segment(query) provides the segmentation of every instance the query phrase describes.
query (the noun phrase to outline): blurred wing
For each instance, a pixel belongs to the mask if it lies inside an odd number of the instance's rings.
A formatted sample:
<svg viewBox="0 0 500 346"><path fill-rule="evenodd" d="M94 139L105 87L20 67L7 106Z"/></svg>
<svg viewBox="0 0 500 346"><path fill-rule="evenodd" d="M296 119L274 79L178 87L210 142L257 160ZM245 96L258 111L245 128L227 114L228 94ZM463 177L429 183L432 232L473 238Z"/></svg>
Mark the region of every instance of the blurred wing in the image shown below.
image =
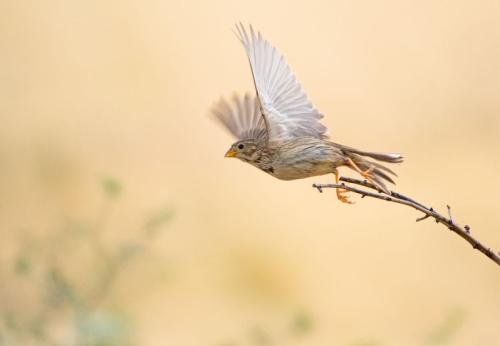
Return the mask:
<svg viewBox="0 0 500 346"><path fill-rule="evenodd" d="M211 110L215 117L236 137L240 140L243 139L254 139L261 138L267 135L265 123L260 111L258 100L256 96L250 96L248 93L242 98L235 94L233 96L230 102L227 102L223 97L213 106Z"/></svg>
<svg viewBox="0 0 500 346"><path fill-rule="evenodd" d="M306 94L287 64L283 56L266 40L262 38L260 32L256 34L251 25L249 35L241 23L237 27L236 35L244 46L249 60L256 90L260 103L262 113L266 118L270 140L279 140L296 137L309 136L320 138L327 138L327 128L318 121L324 116L316 110L308 99Z"/></svg>

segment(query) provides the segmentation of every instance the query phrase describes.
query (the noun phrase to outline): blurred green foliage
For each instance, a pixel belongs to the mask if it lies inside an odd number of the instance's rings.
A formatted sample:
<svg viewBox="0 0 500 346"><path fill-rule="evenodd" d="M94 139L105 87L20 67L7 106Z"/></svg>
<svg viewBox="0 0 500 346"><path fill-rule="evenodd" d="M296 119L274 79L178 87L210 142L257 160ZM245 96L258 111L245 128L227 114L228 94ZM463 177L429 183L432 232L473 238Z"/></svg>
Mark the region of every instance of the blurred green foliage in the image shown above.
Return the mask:
<svg viewBox="0 0 500 346"><path fill-rule="evenodd" d="M31 264L27 257L21 256L19 256L16 261L15 264L15 272L19 275L29 274L31 268Z"/></svg>
<svg viewBox="0 0 500 346"><path fill-rule="evenodd" d="M296 335L297 336L302 336L307 334L311 332L314 327L314 322L311 316L305 312L304 311L300 311L292 317L292 319L290 327L292 334Z"/></svg>
<svg viewBox="0 0 500 346"><path fill-rule="evenodd" d="M358 340L351 344L351 346L382 346L383 344L376 340L372 339L360 339L362 340Z"/></svg>
<svg viewBox="0 0 500 346"><path fill-rule="evenodd" d="M306 336L313 332L315 327L315 322L312 316L306 310L297 310L292 316L288 328L277 330L260 326L251 328L247 333L247 337L235 338L232 340L228 340L215 344L218 346L229 346L248 345L263 346L297 344L301 337ZM464 308L457 307L450 310L442 323L438 324L426 339L418 341L411 344L424 345L453 345L453 340L463 326L466 316ZM382 346L387 344L383 341L369 337L356 339L348 345L353 346Z"/></svg>
<svg viewBox="0 0 500 346"><path fill-rule="evenodd" d="M104 229L115 201L123 194L123 185L117 180L110 177L101 180L104 202L95 219L88 222L68 223L40 239L27 235L20 243L18 253L12 261L9 277L3 277L2 281L12 286L18 284L24 288L18 292L10 292L10 300L0 296L0 345L103 346L125 346L134 344L132 320L113 300L114 285L118 276L127 269L127 264L149 248L152 240L171 219L174 213L169 209L165 208L153 212L131 238L120 242L107 242L103 239L113 231ZM29 292L37 302L22 307L16 306L16 302L23 302L23 292ZM74 263L81 262L88 264L79 270L76 278L71 267ZM78 250L90 248L90 253Z"/></svg>
<svg viewBox="0 0 500 346"><path fill-rule="evenodd" d="M120 195L122 191L122 187L121 183L117 180L111 177L103 178L101 182L103 190L107 195L108 197L113 198L118 198Z"/></svg>
<svg viewBox="0 0 500 346"><path fill-rule="evenodd" d="M466 311L462 308L457 307L450 310L447 315L443 322L436 327L431 333L429 337L429 345L444 345L451 344L452 340L458 333L463 326L466 318Z"/></svg>
<svg viewBox="0 0 500 346"><path fill-rule="evenodd" d="M233 340L226 340L215 345L219 346L226 346L249 345L261 346L286 345L293 341L300 341L301 338L310 334L314 328L314 319L309 313L302 309L292 313L290 320L279 329L272 328L268 328L261 326L255 326L246 331L245 335L240 338L236 338Z"/></svg>
<svg viewBox="0 0 500 346"><path fill-rule="evenodd" d="M256 327L256 328L251 329L249 334L249 338L252 345L261 346L269 346L274 344L273 339L273 338L270 333L270 332L265 329Z"/></svg>

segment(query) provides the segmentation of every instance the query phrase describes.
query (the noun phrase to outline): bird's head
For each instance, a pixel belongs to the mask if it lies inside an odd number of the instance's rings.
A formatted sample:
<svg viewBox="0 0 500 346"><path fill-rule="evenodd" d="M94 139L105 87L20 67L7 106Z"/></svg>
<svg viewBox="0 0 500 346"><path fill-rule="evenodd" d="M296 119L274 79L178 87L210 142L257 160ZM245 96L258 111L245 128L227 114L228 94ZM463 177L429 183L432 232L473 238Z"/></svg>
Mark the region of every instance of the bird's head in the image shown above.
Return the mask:
<svg viewBox="0 0 500 346"><path fill-rule="evenodd" d="M236 142L231 145L230 149L226 152L225 157L234 157L247 162L253 162L257 159L259 155L258 144L255 140L248 139L246 140L241 140Z"/></svg>

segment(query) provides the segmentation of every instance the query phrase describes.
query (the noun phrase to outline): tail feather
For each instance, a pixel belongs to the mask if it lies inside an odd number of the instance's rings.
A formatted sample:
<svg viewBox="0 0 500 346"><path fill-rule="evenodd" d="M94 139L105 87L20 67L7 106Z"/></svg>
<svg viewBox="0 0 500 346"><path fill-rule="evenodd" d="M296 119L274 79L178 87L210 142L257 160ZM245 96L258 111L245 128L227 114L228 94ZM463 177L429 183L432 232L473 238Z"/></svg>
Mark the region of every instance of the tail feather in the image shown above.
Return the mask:
<svg viewBox="0 0 500 346"><path fill-rule="evenodd" d="M366 156L374 159L379 161L391 163L399 163L403 162L403 156L397 153L385 153L367 152L352 148L348 147L343 147L344 150L363 156Z"/></svg>
<svg viewBox="0 0 500 346"><path fill-rule="evenodd" d="M390 163L399 163L403 162L403 156L395 153L382 153L366 152L349 147L341 146L342 151L350 158L354 161L354 162L362 171L371 170L371 174L373 177L373 182L383 191L388 194L391 194L384 182L384 180L393 184L396 184L390 175L397 176L392 170L377 162L366 159L365 157L369 157L378 161Z"/></svg>
<svg viewBox="0 0 500 346"><path fill-rule="evenodd" d="M377 168L373 169L374 176L378 176L393 184L395 184L395 182L392 177L391 177L385 173L381 170ZM369 169L369 168L370 167L366 168Z"/></svg>
<svg viewBox="0 0 500 346"><path fill-rule="evenodd" d="M371 165L378 169L386 172L391 174L396 177L397 177L397 174L393 171L387 167L377 162L365 160L368 162L370 162Z"/></svg>

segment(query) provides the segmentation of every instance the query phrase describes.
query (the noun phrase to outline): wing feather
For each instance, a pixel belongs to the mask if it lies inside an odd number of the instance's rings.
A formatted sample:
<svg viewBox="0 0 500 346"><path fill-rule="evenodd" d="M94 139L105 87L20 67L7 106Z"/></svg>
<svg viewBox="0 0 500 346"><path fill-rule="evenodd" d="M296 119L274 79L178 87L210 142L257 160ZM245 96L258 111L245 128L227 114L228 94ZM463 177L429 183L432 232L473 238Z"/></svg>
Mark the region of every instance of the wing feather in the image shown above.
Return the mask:
<svg viewBox="0 0 500 346"><path fill-rule="evenodd" d="M211 111L214 116L237 138L240 140L245 139L257 139L267 137L267 132L264 119L261 114L258 100L256 96L252 96L248 93L241 97L234 93L229 102L222 98L212 106Z"/></svg>
<svg viewBox="0 0 500 346"><path fill-rule="evenodd" d="M266 40L262 36L260 32L256 33L250 24L249 33L241 23L236 26L236 35L243 45L246 51L251 68L253 78L262 113L266 120L270 140L280 140L302 136L312 136L320 138L327 138L327 128L318 121L324 116L315 109L282 55Z"/></svg>

